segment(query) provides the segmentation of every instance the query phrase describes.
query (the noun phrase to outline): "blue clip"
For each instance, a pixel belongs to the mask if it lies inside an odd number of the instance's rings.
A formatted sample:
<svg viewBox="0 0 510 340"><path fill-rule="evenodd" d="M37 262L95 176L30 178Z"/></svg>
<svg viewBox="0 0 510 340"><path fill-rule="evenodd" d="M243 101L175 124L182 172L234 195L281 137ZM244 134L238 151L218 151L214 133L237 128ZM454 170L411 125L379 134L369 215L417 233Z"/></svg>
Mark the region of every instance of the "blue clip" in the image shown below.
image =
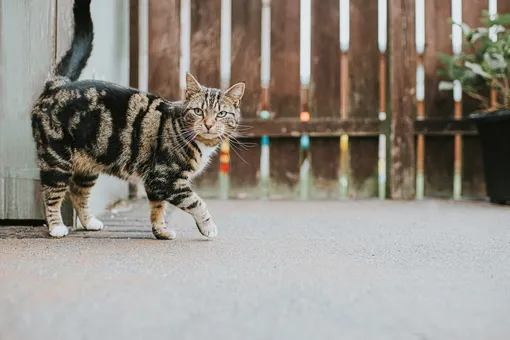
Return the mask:
<svg viewBox="0 0 510 340"><path fill-rule="evenodd" d="M267 136L262 136L261 141L262 146L269 145L269 137Z"/></svg>
<svg viewBox="0 0 510 340"><path fill-rule="evenodd" d="M310 139L308 135L302 135L300 141L301 147L304 149L308 149L308 148L310 144Z"/></svg>
<svg viewBox="0 0 510 340"><path fill-rule="evenodd" d="M260 112L260 117L265 120L269 119L270 117L270 112L266 110L264 110Z"/></svg>

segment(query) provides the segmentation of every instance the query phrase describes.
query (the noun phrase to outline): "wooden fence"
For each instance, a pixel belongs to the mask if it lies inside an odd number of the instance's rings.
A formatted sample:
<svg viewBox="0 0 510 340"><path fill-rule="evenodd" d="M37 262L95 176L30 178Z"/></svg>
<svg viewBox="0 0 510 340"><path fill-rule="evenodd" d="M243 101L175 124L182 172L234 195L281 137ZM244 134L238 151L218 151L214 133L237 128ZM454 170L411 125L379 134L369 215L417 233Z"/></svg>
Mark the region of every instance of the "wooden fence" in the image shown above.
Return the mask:
<svg viewBox="0 0 510 340"><path fill-rule="evenodd" d="M182 73L189 70L205 85L218 87L245 80L247 87L242 106L245 125L251 126L242 141L249 144L245 151L234 144L215 159L197 185L204 195L237 198L273 197L314 199L365 198L374 197L404 199L428 197L485 197L480 145L475 130L464 118L477 107L469 98L455 106L452 93L438 91L437 52L452 52L451 25L448 20L456 10L468 24L477 25L482 9L489 8L489 0L187 0L131 0L132 84L138 86L138 54L142 19L139 11L143 2L148 1L148 89L171 99L181 98L183 89ZM510 1L499 0L498 12L510 12ZM302 37L309 27L310 38ZM419 49L424 36L424 50ZM220 164L222 159L230 165Z"/></svg>

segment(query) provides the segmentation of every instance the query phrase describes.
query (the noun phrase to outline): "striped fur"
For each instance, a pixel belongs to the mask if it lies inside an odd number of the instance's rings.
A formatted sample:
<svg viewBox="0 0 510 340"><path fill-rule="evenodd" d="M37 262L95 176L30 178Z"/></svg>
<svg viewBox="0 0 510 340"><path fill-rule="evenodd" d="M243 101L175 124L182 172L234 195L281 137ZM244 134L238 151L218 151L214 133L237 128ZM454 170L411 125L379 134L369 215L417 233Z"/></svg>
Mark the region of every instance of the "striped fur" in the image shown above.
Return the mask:
<svg viewBox="0 0 510 340"><path fill-rule="evenodd" d="M159 239L172 239L176 234L165 226L165 204L169 203L192 215L201 233L209 238L217 235L217 229L204 202L191 188L191 180L202 172L218 145L236 131L240 118L240 101L244 92L245 83L239 83L225 91L201 86L191 74L187 75L186 100L172 102L153 94L107 82L91 80L75 81L85 66L92 47L92 22L90 18L90 0L76 0L74 7L75 23L75 33L72 46L57 67L53 77L46 82L45 89L34 105L31 113L33 134L37 149L45 208L50 234L55 237L65 236L69 231L63 223L60 210L65 194L69 191L71 200L82 225L89 230L100 230L104 225L91 214L89 207L90 192L99 174L106 174L127 180L141 180L144 184L151 206L151 221L154 235ZM90 50L83 50L87 45Z"/></svg>

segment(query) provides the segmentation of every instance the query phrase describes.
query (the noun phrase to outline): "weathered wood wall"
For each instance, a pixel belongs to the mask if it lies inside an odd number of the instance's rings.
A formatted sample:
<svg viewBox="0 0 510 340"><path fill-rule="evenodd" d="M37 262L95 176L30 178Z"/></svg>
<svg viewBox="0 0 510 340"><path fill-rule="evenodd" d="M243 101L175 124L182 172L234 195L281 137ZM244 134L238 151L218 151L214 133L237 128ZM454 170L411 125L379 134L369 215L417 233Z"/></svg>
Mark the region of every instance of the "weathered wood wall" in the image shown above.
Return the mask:
<svg viewBox="0 0 510 340"><path fill-rule="evenodd" d="M36 160L35 145L32 138L30 118L30 108L42 90L44 82L56 61L62 56L69 47L73 32L72 0L49 0L43 1L21 0L1 0L0 5L0 170L0 220L44 220L44 215L39 180L39 171ZM98 4L93 2L91 9L96 31L95 47L87 67L82 74L83 78L95 77L127 85L123 80L128 73L127 56L124 50L129 40L126 28L128 11L123 0L109 0ZM120 198L125 198L127 191L126 182L100 179L92 192L91 206L94 211L103 211L107 205ZM68 199L64 204L63 213L66 223L72 224L72 208ZM116 16L108 21L100 16L109 17L112 13Z"/></svg>
<svg viewBox="0 0 510 340"><path fill-rule="evenodd" d="M43 83L54 61L55 52L54 35L54 25L56 8L54 1L0 0L0 7L0 161L0 219L44 219L39 184L39 176L31 130L30 115L30 108L43 87Z"/></svg>

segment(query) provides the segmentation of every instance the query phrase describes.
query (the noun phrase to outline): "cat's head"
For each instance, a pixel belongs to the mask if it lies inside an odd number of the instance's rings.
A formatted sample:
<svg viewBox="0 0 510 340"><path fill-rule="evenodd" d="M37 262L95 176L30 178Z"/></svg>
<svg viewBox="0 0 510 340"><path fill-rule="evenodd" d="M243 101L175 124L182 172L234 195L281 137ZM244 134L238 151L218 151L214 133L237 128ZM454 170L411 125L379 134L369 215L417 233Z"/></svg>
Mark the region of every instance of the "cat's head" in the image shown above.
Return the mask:
<svg viewBox="0 0 510 340"><path fill-rule="evenodd" d="M191 74L187 73L186 78L186 110L184 113L188 133L203 140L209 140L226 139L235 132L241 117L240 104L245 88L244 82L237 83L224 91L214 88L209 88L201 85Z"/></svg>

